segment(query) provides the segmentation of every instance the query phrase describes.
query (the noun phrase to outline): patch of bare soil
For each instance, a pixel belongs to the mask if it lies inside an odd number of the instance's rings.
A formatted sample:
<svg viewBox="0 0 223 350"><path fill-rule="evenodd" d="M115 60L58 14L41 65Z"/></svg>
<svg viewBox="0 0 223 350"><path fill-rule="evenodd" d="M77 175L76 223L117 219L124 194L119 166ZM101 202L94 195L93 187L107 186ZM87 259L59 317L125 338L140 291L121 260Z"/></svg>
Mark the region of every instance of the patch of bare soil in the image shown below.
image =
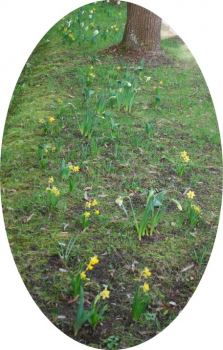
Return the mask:
<svg viewBox="0 0 223 350"><path fill-rule="evenodd" d="M110 54L117 58L122 58L126 60L130 60L138 64L141 59L145 57L145 61L148 65L152 67L156 67L162 65L167 65L172 63L172 60L168 57L166 56L162 50L155 52L148 52L141 50L135 50L121 47L118 43L109 47L105 50L101 51L101 54Z"/></svg>

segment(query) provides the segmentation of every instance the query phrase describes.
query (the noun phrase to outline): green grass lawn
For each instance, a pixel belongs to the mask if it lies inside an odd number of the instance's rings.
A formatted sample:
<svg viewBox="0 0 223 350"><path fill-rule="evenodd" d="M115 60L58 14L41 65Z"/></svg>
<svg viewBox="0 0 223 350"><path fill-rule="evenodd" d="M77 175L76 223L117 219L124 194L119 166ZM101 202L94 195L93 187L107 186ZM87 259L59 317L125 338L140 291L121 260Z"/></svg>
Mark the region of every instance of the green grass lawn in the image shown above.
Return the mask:
<svg viewBox="0 0 223 350"><path fill-rule="evenodd" d="M128 55L118 50L115 44L121 41L126 20L126 6L124 2L119 7L99 2L75 11L59 22L45 35L27 61L14 91L5 126L2 148L1 163L2 203L7 234L15 261L23 280L34 300L46 316L60 329L74 339L74 327L79 300L73 296L68 271L74 276L85 270L90 258L97 255L99 262L85 272L90 282L83 279L85 298L84 308L88 310L95 297L107 287L111 296L101 303L109 306L94 331L86 321L75 336L76 341L98 348L127 348L141 343L153 337L170 324L184 307L194 292L204 272L215 240L221 203L221 146L217 121L211 98L203 76L194 59L183 42L162 28L162 52L156 55L145 55L144 67L141 53ZM142 217L150 188L157 193L166 191L162 207L173 197L183 206L181 212L172 201L151 235L144 235L139 241L128 198L123 199L129 217L116 202L117 198L130 196L138 221ZM138 284L140 274L146 266L153 273L140 281L149 283L149 307L134 323L132 319L131 304ZM191 203L199 207L202 213L194 226L190 224L186 207L190 201L187 194L190 190L196 194ZM76 238L68 263L56 251L67 244L70 238ZM119 110L115 96L131 93L135 96L131 109L122 104ZM183 176L177 176L175 163L183 162L181 154L185 150L190 158ZM88 211L90 215L85 228L83 216ZM97 205L86 208L87 203L97 200ZM76 167L74 172L68 168L70 164ZM53 185L60 191L53 194ZM50 176L55 180L52 184L48 183ZM55 203L49 202L50 193ZM66 169L61 170L63 159ZM89 125L85 119L89 113Z"/></svg>

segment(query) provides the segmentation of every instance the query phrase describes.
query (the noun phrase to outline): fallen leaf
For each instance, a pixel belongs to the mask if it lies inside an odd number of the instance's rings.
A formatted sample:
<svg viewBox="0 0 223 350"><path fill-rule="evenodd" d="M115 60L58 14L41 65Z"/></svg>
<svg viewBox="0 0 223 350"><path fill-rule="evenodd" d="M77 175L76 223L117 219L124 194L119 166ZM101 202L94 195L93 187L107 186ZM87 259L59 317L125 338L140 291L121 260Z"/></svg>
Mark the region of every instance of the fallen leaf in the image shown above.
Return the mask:
<svg viewBox="0 0 223 350"><path fill-rule="evenodd" d="M26 222L30 221L32 218L34 214L33 212L27 219Z"/></svg>
<svg viewBox="0 0 223 350"><path fill-rule="evenodd" d="M180 272L185 272L190 269L194 267L194 264L191 265L186 267L181 270Z"/></svg>
<svg viewBox="0 0 223 350"><path fill-rule="evenodd" d="M86 201L89 201L88 195L86 191L84 193L84 197Z"/></svg>
<svg viewBox="0 0 223 350"><path fill-rule="evenodd" d="M89 186L91 187L86 187L85 186L84 191L92 190L93 186Z"/></svg>
<svg viewBox="0 0 223 350"><path fill-rule="evenodd" d="M74 298L67 301L69 302L66 303L70 304L75 302L79 299L79 295Z"/></svg>

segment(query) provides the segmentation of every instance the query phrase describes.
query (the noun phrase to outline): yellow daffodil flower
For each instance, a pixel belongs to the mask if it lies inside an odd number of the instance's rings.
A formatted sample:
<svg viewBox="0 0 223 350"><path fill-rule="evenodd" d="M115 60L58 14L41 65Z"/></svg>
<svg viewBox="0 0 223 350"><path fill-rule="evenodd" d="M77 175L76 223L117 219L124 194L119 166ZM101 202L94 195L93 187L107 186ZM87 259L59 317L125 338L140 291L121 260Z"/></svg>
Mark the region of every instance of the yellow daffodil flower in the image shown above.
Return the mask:
<svg viewBox="0 0 223 350"><path fill-rule="evenodd" d="M151 79L151 77L146 77L146 82L150 81Z"/></svg>
<svg viewBox="0 0 223 350"><path fill-rule="evenodd" d="M83 279L86 278L86 273L84 272L82 272L80 276L82 280Z"/></svg>
<svg viewBox="0 0 223 350"><path fill-rule="evenodd" d="M62 102L61 99L58 99L57 102L60 103Z"/></svg>
<svg viewBox="0 0 223 350"><path fill-rule="evenodd" d="M120 70L122 68L119 66L118 65L117 70Z"/></svg>
<svg viewBox="0 0 223 350"><path fill-rule="evenodd" d="M149 291L149 285L145 282L142 288L143 288L144 293L145 292Z"/></svg>
<svg viewBox="0 0 223 350"><path fill-rule="evenodd" d="M163 83L163 81L160 81L161 86Z"/></svg>
<svg viewBox="0 0 223 350"><path fill-rule="evenodd" d="M92 203L92 206L96 206L98 203L96 199L94 199Z"/></svg>
<svg viewBox="0 0 223 350"><path fill-rule="evenodd" d="M89 212L85 212L84 214L85 218L87 218L91 215L90 214Z"/></svg>
<svg viewBox="0 0 223 350"><path fill-rule="evenodd" d="M111 292L107 290L107 286L100 294L100 295L102 298L103 299L109 298L110 293Z"/></svg>
<svg viewBox="0 0 223 350"><path fill-rule="evenodd" d="M52 175L51 178L50 176L48 181L50 184L54 182L54 179Z"/></svg>
<svg viewBox="0 0 223 350"><path fill-rule="evenodd" d="M90 208L91 206L91 202L87 202L85 206L86 208Z"/></svg>
<svg viewBox="0 0 223 350"><path fill-rule="evenodd" d="M79 172L80 168L79 166L74 166L73 169L74 172Z"/></svg>
<svg viewBox="0 0 223 350"><path fill-rule="evenodd" d="M187 152L186 151L182 151L184 152L181 152L181 157L183 157L183 158L187 156Z"/></svg>
<svg viewBox="0 0 223 350"><path fill-rule="evenodd" d="M95 215L99 215L100 214L99 210L96 210L95 213Z"/></svg>
<svg viewBox="0 0 223 350"><path fill-rule="evenodd" d="M92 257L89 264L92 265L96 265L99 261L100 260L96 257L98 256L93 256L95 257Z"/></svg>
<svg viewBox="0 0 223 350"><path fill-rule="evenodd" d="M187 163L191 160L190 159L189 156L185 156L184 158L184 162Z"/></svg>
<svg viewBox="0 0 223 350"><path fill-rule="evenodd" d="M143 271L143 272L142 276L145 277L150 277L151 276L151 272L150 271L146 266Z"/></svg>
<svg viewBox="0 0 223 350"><path fill-rule="evenodd" d="M187 193L187 197L190 199L193 199L195 195L195 192L194 191L190 191Z"/></svg>
<svg viewBox="0 0 223 350"><path fill-rule="evenodd" d="M87 267L87 270L92 270L93 268L93 267L90 263Z"/></svg>
<svg viewBox="0 0 223 350"><path fill-rule="evenodd" d="M56 120L54 119L56 118L52 117L48 119L50 123L51 122L54 122Z"/></svg>
<svg viewBox="0 0 223 350"><path fill-rule="evenodd" d="M45 121L43 119L39 119L39 123L43 123Z"/></svg>
<svg viewBox="0 0 223 350"><path fill-rule="evenodd" d="M89 68L92 70L95 68L92 66Z"/></svg>
<svg viewBox="0 0 223 350"><path fill-rule="evenodd" d="M121 93L123 89L121 88L117 91L119 91L119 93Z"/></svg>

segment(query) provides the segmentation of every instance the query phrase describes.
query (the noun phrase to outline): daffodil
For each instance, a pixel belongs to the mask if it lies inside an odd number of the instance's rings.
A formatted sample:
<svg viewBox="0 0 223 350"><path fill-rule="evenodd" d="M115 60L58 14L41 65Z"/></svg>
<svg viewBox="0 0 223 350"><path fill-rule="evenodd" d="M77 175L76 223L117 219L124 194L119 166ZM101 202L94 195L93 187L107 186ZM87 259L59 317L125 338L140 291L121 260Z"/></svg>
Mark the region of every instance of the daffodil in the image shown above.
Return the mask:
<svg viewBox="0 0 223 350"><path fill-rule="evenodd" d="M99 209L98 211L97 209L95 212L95 215L99 215L100 213Z"/></svg>
<svg viewBox="0 0 223 350"><path fill-rule="evenodd" d="M151 79L151 77L146 77L146 82L150 81Z"/></svg>
<svg viewBox="0 0 223 350"><path fill-rule="evenodd" d="M95 68L92 66L89 68L92 70Z"/></svg>
<svg viewBox="0 0 223 350"><path fill-rule="evenodd" d="M186 151L182 151L184 152L181 152L181 157L183 157L183 158L187 156L187 152Z"/></svg>
<svg viewBox="0 0 223 350"><path fill-rule="evenodd" d="M90 212L85 212L84 214L85 218L88 218L90 216Z"/></svg>
<svg viewBox="0 0 223 350"><path fill-rule="evenodd" d="M56 118L52 117L48 119L50 123L51 122L54 122L56 120L54 119Z"/></svg>
<svg viewBox="0 0 223 350"><path fill-rule="evenodd" d="M123 203L123 198L122 197L118 197L115 202L116 202L116 205L117 203L120 207Z"/></svg>
<svg viewBox="0 0 223 350"><path fill-rule="evenodd" d="M163 83L163 81L160 81L161 86Z"/></svg>
<svg viewBox="0 0 223 350"><path fill-rule="evenodd" d="M130 87L133 85L129 82L127 82L127 86Z"/></svg>
<svg viewBox="0 0 223 350"><path fill-rule="evenodd" d="M91 202L87 202L85 206L86 208L90 208L91 206Z"/></svg>
<svg viewBox="0 0 223 350"><path fill-rule="evenodd" d="M117 70L120 70L122 68L119 66L118 65Z"/></svg>
<svg viewBox="0 0 223 350"><path fill-rule="evenodd" d="M82 272L80 276L82 280L83 279L86 278L86 273L84 272Z"/></svg>
<svg viewBox="0 0 223 350"><path fill-rule="evenodd" d="M51 192L57 196L61 195L60 194L60 192L56 186L53 186L51 190Z"/></svg>
<svg viewBox="0 0 223 350"><path fill-rule="evenodd" d="M172 200L176 205L179 210L182 211L182 206L181 205L177 200L173 199Z"/></svg>
<svg viewBox="0 0 223 350"><path fill-rule="evenodd" d="M121 93L123 89L121 88L117 91L119 91L119 93Z"/></svg>
<svg viewBox="0 0 223 350"><path fill-rule="evenodd" d="M149 285L145 282L142 288L143 288L144 293L145 292L149 291Z"/></svg>
<svg viewBox="0 0 223 350"><path fill-rule="evenodd" d="M102 298L103 299L109 298L110 293L111 292L107 290L107 286L100 294L100 295Z"/></svg>
<svg viewBox="0 0 223 350"><path fill-rule="evenodd" d="M150 277L151 276L151 272L150 271L146 266L143 271L143 272L142 276L145 277Z"/></svg>
<svg viewBox="0 0 223 350"><path fill-rule="evenodd" d="M93 267L90 263L87 267L87 270L92 270L93 268Z"/></svg>
<svg viewBox="0 0 223 350"><path fill-rule="evenodd" d="M99 32L100 31L96 30L93 32L95 36L99 34Z"/></svg>
<svg viewBox="0 0 223 350"><path fill-rule="evenodd" d="M54 151L56 150L56 147L54 145L51 150Z"/></svg>
<svg viewBox="0 0 223 350"><path fill-rule="evenodd" d="M96 265L99 261L100 260L96 257L98 256L93 256L95 257L92 257L89 264L92 265Z"/></svg>
<svg viewBox="0 0 223 350"><path fill-rule="evenodd" d="M94 199L92 203L92 206L96 206L98 203L96 199Z"/></svg>
<svg viewBox="0 0 223 350"><path fill-rule="evenodd" d="M39 123L43 123L45 121L43 119L39 119Z"/></svg>
<svg viewBox="0 0 223 350"><path fill-rule="evenodd" d="M189 156L185 156L184 158L184 162L187 163L191 160L190 159Z"/></svg>
<svg viewBox="0 0 223 350"><path fill-rule="evenodd" d="M190 191L187 193L187 197L190 199L193 199L195 195L195 192L194 191Z"/></svg>
<svg viewBox="0 0 223 350"><path fill-rule="evenodd" d="M54 180L53 176L51 176L48 181L50 184L54 182Z"/></svg>
<svg viewBox="0 0 223 350"><path fill-rule="evenodd" d="M60 103L62 102L61 99L58 99L57 102Z"/></svg>
<svg viewBox="0 0 223 350"><path fill-rule="evenodd" d="M79 172L80 168L79 166L74 166L73 169L74 172Z"/></svg>

